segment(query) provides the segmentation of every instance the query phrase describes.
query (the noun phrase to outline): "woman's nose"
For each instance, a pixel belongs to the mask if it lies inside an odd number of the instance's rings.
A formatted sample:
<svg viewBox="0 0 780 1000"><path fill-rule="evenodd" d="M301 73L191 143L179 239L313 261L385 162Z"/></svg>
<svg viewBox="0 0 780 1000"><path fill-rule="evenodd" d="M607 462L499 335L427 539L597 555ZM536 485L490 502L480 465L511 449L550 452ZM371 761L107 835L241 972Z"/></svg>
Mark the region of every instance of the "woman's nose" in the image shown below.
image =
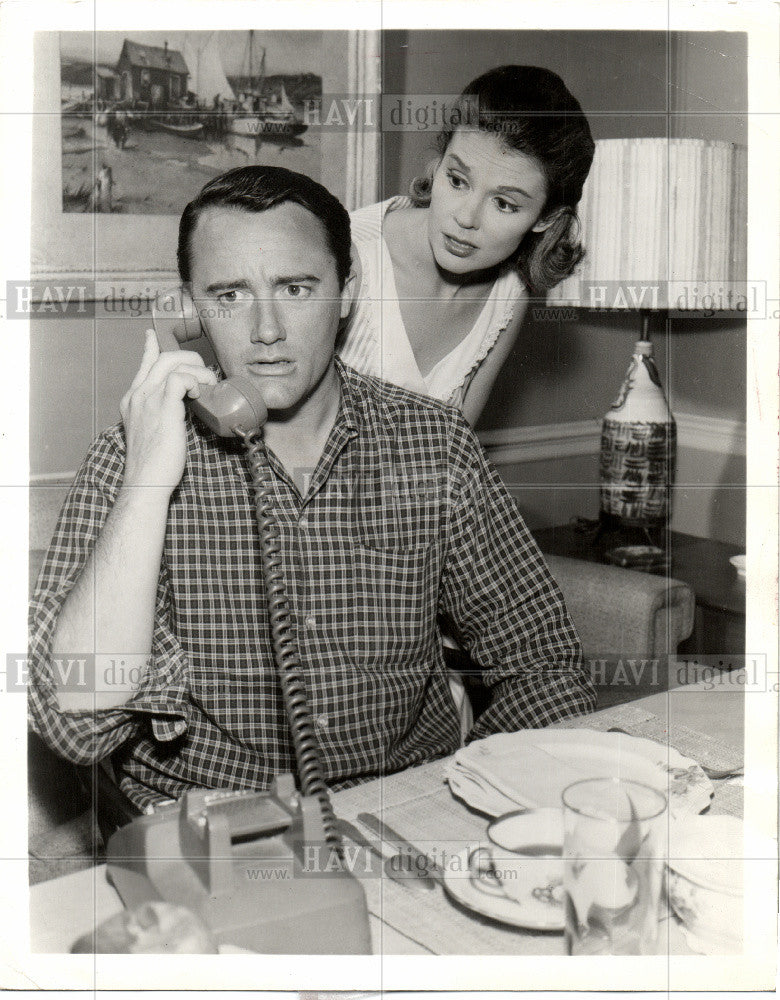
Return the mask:
<svg viewBox="0 0 780 1000"><path fill-rule="evenodd" d="M454 215L455 222L463 229L475 229L479 227L481 211L479 199L475 197L466 197L459 203Z"/></svg>
<svg viewBox="0 0 780 1000"><path fill-rule="evenodd" d="M254 300L251 337L252 342L270 344L285 337L284 330L277 315L276 305L273 299L259 297Z"/></svg>

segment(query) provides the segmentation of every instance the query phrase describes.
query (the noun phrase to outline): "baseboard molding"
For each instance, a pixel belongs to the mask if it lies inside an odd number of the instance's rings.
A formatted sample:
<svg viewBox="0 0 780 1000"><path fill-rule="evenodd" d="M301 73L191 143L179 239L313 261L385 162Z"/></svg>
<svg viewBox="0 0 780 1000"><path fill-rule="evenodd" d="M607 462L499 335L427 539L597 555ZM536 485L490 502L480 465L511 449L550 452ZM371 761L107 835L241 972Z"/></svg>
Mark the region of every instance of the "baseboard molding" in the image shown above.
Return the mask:
<svg viewBox="0 0 780 1000"><path fill-rule="evenodd" d="M530 462L595 454L599 447L601 422L596 420L583 421L482 431L478 437L493 463L497 466L523 462Z"/></svg>
<svg viewBox="0 0 780 1000"><path fill-rule="evenodd" d="M713 452L718 454L745 457L747 453L747 431L745 422L734 420L690 414L677 414L675 418L678 426L678 441L681 446L696 450Z"/></svg>
<svg viewBox="0 0 780 1000"><path fill-rule="evenodd" d="M601 426L600 419L573 422L482 431L479 437L493 463L497 466L598 454ZM678 412L675 416L679 448L745 457L747 448L746 424L740 421Z"/></svg>

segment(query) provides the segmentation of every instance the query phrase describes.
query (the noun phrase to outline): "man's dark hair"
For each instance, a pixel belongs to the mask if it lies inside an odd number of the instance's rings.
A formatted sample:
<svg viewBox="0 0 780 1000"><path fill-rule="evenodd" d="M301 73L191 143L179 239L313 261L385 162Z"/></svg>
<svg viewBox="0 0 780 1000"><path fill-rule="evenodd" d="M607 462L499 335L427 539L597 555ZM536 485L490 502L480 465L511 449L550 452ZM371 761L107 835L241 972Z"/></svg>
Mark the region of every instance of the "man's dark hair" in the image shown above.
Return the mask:
<svg viewBox="0 0 780 1000"><path fill-rule="evenodd" d="M234 169L215 178L204 186L196 198L187 205L180 220L177 255L179 274L183 284L191 280L191 239L202 210L212 206L238 208L251 212L262 212L288 202L300 205L312 213L323 224L329 247L335 259L339 288L343 288L350 271L351 259L351 236L349 215L340 202L323 186L305 175L279 167L253 165Z"/></svg>

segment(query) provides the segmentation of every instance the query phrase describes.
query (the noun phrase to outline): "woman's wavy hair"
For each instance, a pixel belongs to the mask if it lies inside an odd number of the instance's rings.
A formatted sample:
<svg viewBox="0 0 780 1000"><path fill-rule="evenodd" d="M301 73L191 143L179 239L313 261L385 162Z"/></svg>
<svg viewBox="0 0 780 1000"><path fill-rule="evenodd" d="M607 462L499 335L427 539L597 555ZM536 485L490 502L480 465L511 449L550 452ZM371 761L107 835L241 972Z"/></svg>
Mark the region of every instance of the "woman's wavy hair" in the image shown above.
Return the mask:
<svg viewBox="0 0 780 1000"><path fill-rule="evenodd" d="M542 294L570 275L585 253L579 238L580 228L576 210L593 158L595 148L588 122L579 104L558 75L546 69L530 66L507 65L492 69L471 82L462 93L457 111L448 118L499 136L507 148L533 157L542 169L547 183L547 198L542 216L554 216L551 224L541 232L528 231L519 246L514 266L532 294ZM437 137L438 158L428 164L425 174L413 180L409 190L413 204L420 208L430 204L433 175L458 125L447 125Z"/></svg>

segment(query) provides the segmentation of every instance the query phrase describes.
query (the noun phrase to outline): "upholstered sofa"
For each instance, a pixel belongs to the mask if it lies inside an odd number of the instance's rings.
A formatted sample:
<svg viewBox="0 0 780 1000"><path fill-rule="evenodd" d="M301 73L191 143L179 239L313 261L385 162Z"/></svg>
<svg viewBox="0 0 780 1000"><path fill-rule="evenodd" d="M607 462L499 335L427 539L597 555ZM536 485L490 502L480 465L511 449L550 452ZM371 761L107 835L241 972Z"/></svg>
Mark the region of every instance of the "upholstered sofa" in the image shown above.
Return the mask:
<svg viewBox="0 0 780 1000"><path fill-rule="evenodd" d="M666 577L558 556L546 556L547 564L564 594L569 611L578 629L586 659L607 659L656 658L675 653L679 644L692 633L694 621L695 595L686 583Z"/></svg>

